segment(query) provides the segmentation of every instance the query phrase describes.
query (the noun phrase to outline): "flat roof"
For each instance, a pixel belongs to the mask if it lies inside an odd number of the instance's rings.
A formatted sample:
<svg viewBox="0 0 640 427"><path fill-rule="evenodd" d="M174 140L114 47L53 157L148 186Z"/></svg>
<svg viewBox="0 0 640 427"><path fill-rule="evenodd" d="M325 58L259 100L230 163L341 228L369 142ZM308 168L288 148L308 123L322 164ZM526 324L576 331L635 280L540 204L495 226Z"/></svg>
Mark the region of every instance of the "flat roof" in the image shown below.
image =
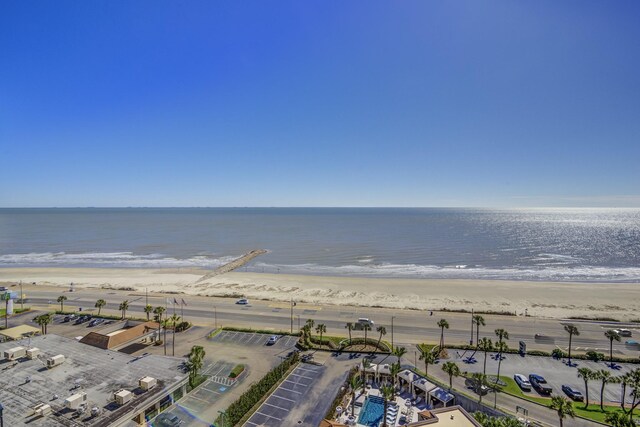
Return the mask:
<svg viewBox="0 0 640 427"><path fill-rule="evenodd" d="M140 409L147 400L159 397L164 390L186 380L187 375L178 368L184 359L153 355L136 357L114 351L101 349L80 343L73 339L50 334L0 344L0 352L20 345L26 348L38 347L42 353L41 359L31 360L24 358L19 361L0 361L0 400L4 407L4 422L10 426L66 426L73 425L90 426L109 425L135 408ZM73 411L64 409L64 399L81 392L87 393L88 411L78 418ZM136 395L132 401L121 407L113 406L113 393L123 389L131 391ZM50 404L54 412L46 417L35 418L31 415L33 407L41 403ZM158 385L146 393L138 388L139 379L148 376L158 379ZM65 355L65 363L51 369L45 367L44 360L59 354ZM91 407L98 407L101 413L94 417L89 416Z"/></svg>
<svg viewBox="0 0 640 427"><path fill-rule="evenodd" d="M0 330L0 335L1 335L13 340L17 340L22 338L26 335L35 334L40 334L41 330L37 328L27 325L21 325L16 327Z"/></svg>

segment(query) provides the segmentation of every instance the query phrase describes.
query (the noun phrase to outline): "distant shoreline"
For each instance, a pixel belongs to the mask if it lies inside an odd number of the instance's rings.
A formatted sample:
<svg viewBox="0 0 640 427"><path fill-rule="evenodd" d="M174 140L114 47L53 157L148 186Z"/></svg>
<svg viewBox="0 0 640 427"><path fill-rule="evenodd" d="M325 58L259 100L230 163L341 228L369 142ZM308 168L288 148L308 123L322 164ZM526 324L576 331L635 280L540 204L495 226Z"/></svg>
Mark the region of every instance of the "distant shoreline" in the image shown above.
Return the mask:
<svg viewBox="0 0 640 427"><path fill-rule="evenodd" d="M605 316L625 321L638 318L636 303L640 295L640 283L602 283L546 282L495 280L408 279L371 278L236 272L225 273L197 282L211 270L198 269L74 268L57 267L53 268L0 268L0 285L14 284L21 280L26 283L66 287L72 282L77 287L142 290L147 289L151 292L180 292L188 295L244 297L284 302L294 300L304 303L420 310L469 310L511 312L539 317L564 318L575 316L594 317Z"/></svg>

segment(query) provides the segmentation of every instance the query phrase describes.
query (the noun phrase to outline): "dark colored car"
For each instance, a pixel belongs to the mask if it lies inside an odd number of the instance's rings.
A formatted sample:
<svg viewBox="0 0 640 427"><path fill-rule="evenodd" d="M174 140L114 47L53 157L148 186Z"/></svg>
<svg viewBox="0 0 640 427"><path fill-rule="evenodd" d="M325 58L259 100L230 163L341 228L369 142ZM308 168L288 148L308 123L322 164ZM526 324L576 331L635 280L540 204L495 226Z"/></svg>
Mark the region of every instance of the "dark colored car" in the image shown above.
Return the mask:
<svg viewBox="0 0 640 427"><path fill-rule="evenodd" d="M568 396L572 399L576 401L582 401L585 399L584 398L581 392L568 385L562 385L562 391Z"/></svg>
<svg viewBox="0 0 640 427"><path fill-rule="evenodd" d="M536 374L530 374L529 376L529 380L532 382L534 380L541 384L545 384L547 383L545 378L540 375Z"/></svg>
<svg viewBox="0 0 640 427"><path fill-rule="evenodd" d="M160 414L156 419L154 423L154 425L162 427L173 427L181 425L181 421L176 415L172 414Z"/></svg>
<svg viewBox="0 0 640 427"><path fill-rule="evenodd" d="M542 377L538 375L534 375L532 374L529 378L533 389L535 389L539 394L547 396L551 394L553 390L552 389L552 388L547 385L546 384L546 380ZM539 381L538 378L542 378L543 382Z"/></svg>

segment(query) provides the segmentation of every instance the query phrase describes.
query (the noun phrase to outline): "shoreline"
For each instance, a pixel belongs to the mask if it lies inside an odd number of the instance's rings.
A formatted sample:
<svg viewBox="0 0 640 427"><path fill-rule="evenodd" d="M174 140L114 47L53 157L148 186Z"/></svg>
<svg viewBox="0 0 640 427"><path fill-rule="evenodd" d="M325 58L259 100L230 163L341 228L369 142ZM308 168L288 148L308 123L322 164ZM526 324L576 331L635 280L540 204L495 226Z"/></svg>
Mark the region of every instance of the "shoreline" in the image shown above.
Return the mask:
<svg viewBox="0 0 640 427"><path fill-rule="evenodd" d="M227 272L203 279L211 270L196 268L181 269L107 268L79 268L65 267L43 268L4 268L0 269L0 285L6 286L20 282L62 287L68 287L72 281L77 288L130 289L138 291L182 293L187 295L240 297L285 302L292 299L303 303L419 310L465 310L509 312L537 317L566 318L574 316L614 318L625 321L639 318L635 303L640 295L640 283L563 282L519 281L478 279L425 279L300 275L279 273Z"/></svg>

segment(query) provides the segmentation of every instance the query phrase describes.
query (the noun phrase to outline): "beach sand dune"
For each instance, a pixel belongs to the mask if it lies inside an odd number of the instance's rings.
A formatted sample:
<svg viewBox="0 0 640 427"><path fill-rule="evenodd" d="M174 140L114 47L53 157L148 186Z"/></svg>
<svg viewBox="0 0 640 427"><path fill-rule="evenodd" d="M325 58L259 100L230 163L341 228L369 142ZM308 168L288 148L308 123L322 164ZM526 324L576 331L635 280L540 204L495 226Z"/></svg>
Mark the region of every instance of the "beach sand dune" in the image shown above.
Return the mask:
<svg viewBox="0 0 640 427"><path fill-rule="evenodd" d="M186 294L237 297L283 301L294 300L307 303L358 306L371 306L401 309L442 310L506 311L521 314L526 310L533 316L562 318L571 316L610 317L625 320L637 318L636 307L640 294L640 284L628 283L565 283L510 281L417 279L367 278L230 272L210 277L203 281L198 281L210 271L203 270L135 269L99 268L1 268L0 273L0 284L22 282L68 287L72 281L76 287L100 287L109 289L128 288L153 292L182 292Z"/></svg>

